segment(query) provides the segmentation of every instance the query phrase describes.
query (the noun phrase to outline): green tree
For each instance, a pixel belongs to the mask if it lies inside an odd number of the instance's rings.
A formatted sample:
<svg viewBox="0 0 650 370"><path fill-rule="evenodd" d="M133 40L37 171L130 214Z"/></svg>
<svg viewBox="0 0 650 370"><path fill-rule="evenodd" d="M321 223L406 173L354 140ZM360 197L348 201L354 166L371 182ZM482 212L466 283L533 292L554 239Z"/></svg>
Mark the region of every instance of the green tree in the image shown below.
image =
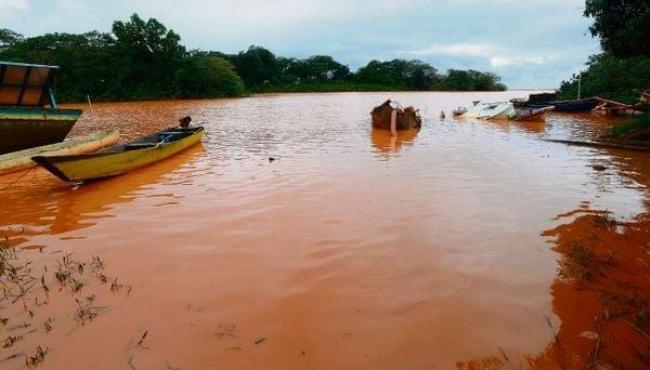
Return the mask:
<svg viewBox="0 0 650 370"><path fill-rule="evenodd" d="M111 80L112 75L108 59L110 55L110 47L115 43L111 35L97 32L90 32L78 35L63 33L48 34L20 40L11 46L0 52L0 59L21 62L58 65L60 67L57 83L60 100L82 100L86 94L94 94L105 91L104 82Z"/></svg>
<svg viewBox="0 0 650 370"><path fill-rule="evenodd" d="M4 50L12 46L18 42L23 40L23 36L9 29L5 28L0 28L0 51Z"/></svg>
<svg viewBox="0 0 650 370"><path fill-rule="evenodd" d="M245 52L243 51L236 55L229 57L230 61L235 65L237 73L242 77L247 87L259 87L265 85L278 83L281 79L281 67L275 55L267 49L257 46L250 46Z"/></svg>
<svg viewBox="0 0 650 370"><path fill-rule="evenodd" d="M618 57L629 57L641 55L650 55L650 1L646 0L586 0L584 14L588 17L593 17L594 22L590 29L592 35L599 37L604 51L609 52Z"/></svg>
<svg viewBox="0 0 650 370"><path fill-rule="evenodd" d="M599 96L629 103L635 103L639 95L639 91L647 89L650 85L650 57L640 56L628 58L620 58L608 53L589 57L588 67L586 71L582 72L581 80L582 96ZM577 76L574 76L571 80L562 82L559 95L561 99L576 99L578 87Z"/></svg>
<svg viewBox="0 0 650 370"><path fill-rule="evenodd" d="M300 81L322 82L342 80L348 79L351 75L350 71L348 67L336 61L331 56L316 55L303 60L297 60L293 59L289 61L286 71L289 75L297 77Z"/></svg>
<svg viewBox="0 0 650 370"><path fill-rule="evenodd" d="M239 75L235 72L235 67L227 60L218 56L212 56L206 53L194 53L189 59L183 67L176 72L176 96L185 98L190 97L230 97L242 95L245 91L243 82Z"/></svg>
<svg viewBox="0 0 650 370"><path fill-rule="evenodd" d="M117 21L113 23L112 31L116 38L115 50L113 62L115 69L115 85L121 89L123 94L130 94L134 97L155 95L168 96L173 92L175 73L181 66L187 54L185 48L180 43L180 36L173 31L168 29L155 19L150 18L146 22L134 13L128 22Z"/></svg>
<svg viewBox="0 0 650 370"><path fill-rule="evenodd" d="M585 16L594 18L594 23L590 28L592 34L600 39L603 53L589 57L587 64L587 70L581 73L582 96L599 96L634 104L638 98L640 90L647 90L650 85L650 21L650 2L646 0L585 0ZM561 82L559 96L563 99L573 99L577 96L578 84L578 76L574 75L570 80Z"/></svg>
<svg viewBox="0 0 650 370"><path fill-rule="evenodd" d="M391 61L382 62L375 60L371 61L365 66L359 69L355 76L355 80L362 83L367 83L391 86L398 88L407 88L417 90L430 90L438 79L437 70L428 64L418 60L407 60L395 59Z"/></svg>
<svg viewBox="0 0 650 370"><path fill-rule="evenodd" d="M472 70L460 70L450 69L441 79L439 86L442 90L461 91L502 91L506 89L506 86L500 83L500 77L493 73L487 72L483 72Z"/></svg>

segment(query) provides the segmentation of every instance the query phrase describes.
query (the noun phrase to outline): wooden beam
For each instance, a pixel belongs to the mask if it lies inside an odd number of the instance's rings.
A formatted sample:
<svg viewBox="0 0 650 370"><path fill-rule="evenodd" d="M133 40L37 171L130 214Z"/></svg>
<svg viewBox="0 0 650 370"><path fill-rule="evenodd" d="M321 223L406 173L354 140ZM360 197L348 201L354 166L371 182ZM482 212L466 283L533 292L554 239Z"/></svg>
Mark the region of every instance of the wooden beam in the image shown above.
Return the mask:
<svg viewBox="0 0 650 370"><path fill-rule="evenodd" d="M5 65L0 65L0 91L2 90L4 77L7 69L7 66Z"/></svg>
<svg viewBox="0 0 650 370"><path fill-rule="evenodd" d="M32 67L27 67L25 73L22 86L21 85L21 90L18 96L17 104L18 106L22 105L22 102L27 85L32 71Z"/></svg>
<svg viewBox="0 0 650 370"><path fill-rule="evenodd" d="M56 108L56 101L53 100L50 94L50 90L52 85L53 85L56 74L56 69L50 69L45 83L42 89L41 96L39 100L39 105L44 107L46 100L50 102L50 105L54 108Z"/></svg>

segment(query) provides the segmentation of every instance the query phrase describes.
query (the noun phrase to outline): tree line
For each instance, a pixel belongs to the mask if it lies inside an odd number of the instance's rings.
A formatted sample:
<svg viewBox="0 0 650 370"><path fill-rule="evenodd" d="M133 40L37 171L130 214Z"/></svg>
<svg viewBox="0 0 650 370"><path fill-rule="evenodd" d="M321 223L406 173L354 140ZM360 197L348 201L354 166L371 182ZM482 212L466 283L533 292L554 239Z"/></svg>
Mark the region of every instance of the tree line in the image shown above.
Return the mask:
<svg viewBox="0 0 650 370"><path fill-rule="evenodd" d="M82 34L52 33L34 37L25 37L11 30L0 28L0 60L57 65L61 67L57 83L57 91L61 101L83 101L88 94L95 100L131 100L173 98L196 98L241 96L251 92L332 91L444 90L465 91L493 91L506 89L496 74L470 70L452 70L442 73L432 66L419 60L370 61L367 65L354 72L330 56L318 55L303 59L281 57L260 46L253 46L236 54L226 54L212 51L188 50L182 45L180 36L155 19L144 20L134 13L128 21L114 21L111 33L94 31Z"/></svg>
<svg viewBox="0 0 650 370"><path fill-rule="evenodd" d="M584 15L595 20L590 29L592 35L599 38L603 53L589 57L586 70L579 75L574 75L570 80L562 82L560 89L560 97L566 99L573 99L577 96L579 81L581 77L582 96L598 96L614 99L628 103L635 103L641 91L650 89L650 0L586 0Z"/></svg>

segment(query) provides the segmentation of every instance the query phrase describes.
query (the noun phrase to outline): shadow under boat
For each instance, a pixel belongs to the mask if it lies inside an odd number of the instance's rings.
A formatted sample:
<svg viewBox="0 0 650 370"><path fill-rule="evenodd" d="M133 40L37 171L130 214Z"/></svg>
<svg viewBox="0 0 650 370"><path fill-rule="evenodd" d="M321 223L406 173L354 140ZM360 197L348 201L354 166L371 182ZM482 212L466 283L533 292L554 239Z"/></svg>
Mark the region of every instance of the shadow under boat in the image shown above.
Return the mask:
<svg viewBox="0 0 650 370"><path fill-rule="evenodd" d="M78 109L58 109L53 89L59 67L43 65L0 62L0 154L51 144L63 141L81 115L82 111Z"/></svg>

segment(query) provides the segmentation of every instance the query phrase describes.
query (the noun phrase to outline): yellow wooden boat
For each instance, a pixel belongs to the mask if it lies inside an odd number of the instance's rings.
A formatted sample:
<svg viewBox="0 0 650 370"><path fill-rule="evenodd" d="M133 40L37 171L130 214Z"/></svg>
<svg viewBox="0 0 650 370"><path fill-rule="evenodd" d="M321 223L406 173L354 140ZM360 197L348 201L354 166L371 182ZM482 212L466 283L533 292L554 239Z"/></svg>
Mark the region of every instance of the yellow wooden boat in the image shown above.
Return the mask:
<svg viewBox="0 0 650 370"><path fill-rule="evenodd" d="M204 127L180 128L174 127L143 138L137 141L104 149L98 152L90 154L55 156L36 156L32 159L63 181L72 182L77 182L108 177L122 174L151 164L171 156L199 142L204 134Z"/></svg>
<svg viewBox="0 0 650 370"><path fill-rule="evenodd" d="M38 164L32 160L32 157L46 155L50 156L57 155L73 155L93 152L117 144L119 137L119 132L116 130L108 130L94 133L80 138L54 144L37 147L0 155L0 175L33 167Z"/></svg>

